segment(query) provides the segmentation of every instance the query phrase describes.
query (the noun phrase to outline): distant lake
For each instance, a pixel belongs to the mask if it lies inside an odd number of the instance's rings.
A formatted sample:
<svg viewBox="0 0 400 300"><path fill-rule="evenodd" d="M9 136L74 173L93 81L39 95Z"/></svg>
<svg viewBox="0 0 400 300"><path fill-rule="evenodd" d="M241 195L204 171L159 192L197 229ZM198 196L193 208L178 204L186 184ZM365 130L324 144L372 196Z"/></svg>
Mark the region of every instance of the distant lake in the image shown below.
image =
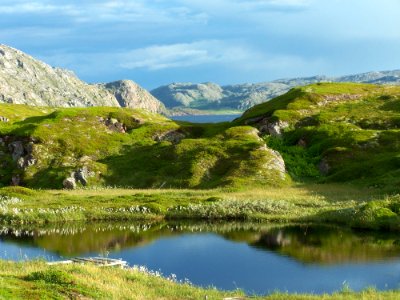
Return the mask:
<svg viewBox="0 0 400 300"><path fill-rule="evenodd" d="M221 115L193 115L175 116L171 116L170 118L177 121L185 121L195 123L210 123L225 122L229 122L241 116L241 114L223 114Z"/></svg>
<svg viewBox="0 0 400 300"><path fill-rule="evenodd" d="M61 224L54 228L35 229L13 228L2 227L0 231L0 259L19 260L43 257L48 260L58 260L76 256L94 256L103 255L113 258L121 258L131 265L144 265L153 270L161 270L165 275L176 274L178 279L188 278L193 284L206 287L211 285L221 289L232 290L239 288L250 294L267 294L276 290L303 293L329 293L340 290L345 286L358 291L374 285L378 290L396 289L400 288L400 237L395 234L351 231L347 229L323 226L290 226L282 227L265 224L239 223L168 223L72 224Z"/></svg>

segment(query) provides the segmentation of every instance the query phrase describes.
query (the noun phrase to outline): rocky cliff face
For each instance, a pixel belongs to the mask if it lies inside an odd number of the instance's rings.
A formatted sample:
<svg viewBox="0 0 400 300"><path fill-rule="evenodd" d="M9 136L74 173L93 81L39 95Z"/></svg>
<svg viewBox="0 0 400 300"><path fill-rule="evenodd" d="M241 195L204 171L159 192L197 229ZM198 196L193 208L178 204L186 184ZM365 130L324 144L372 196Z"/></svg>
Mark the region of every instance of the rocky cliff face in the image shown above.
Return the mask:
<svg viewBox="0 0 400 300"><path fill-rule="evenodd" d="M191 83L174 83L169 85L163 86L151 91L151 93L165 104L169 108L183 107L188 108L203 109L207 110L212 109L230 109L245 110L253 106L267 101L285 93L293 87L307 85L320 82L347 82L364 83L400 85L400 70L395 71L371 72L366 73L337 77L316 76L310 77L286 79L281 79L270 82L251 84L251 83L221 86L214 83L195 84Z"/></svg>
<svg viewBox="0 0 400 300"><path fill-rule="evenodd" d="M134 82L130 80L123 80L101 85L106 89L112 93L118 102L121 107L138 108L146 109L148 111L161 113L166 111L165 106L147 91Z"/></svg>
<svg viewBox="0 0 400 300"><path fill-rule="evenodd" d="M164 112L164 108L163 104L153 97L145 90L141 88L135 83L131 81L122 81L117 84L110 84L110 91L106 85L94 85L88 84L80 80L73 72L66 70L52 67L16 49L4 45L0 45L0 102L32 105L37 106L68 107L109 106L119 107L117 106L141 108L154 112Z"/></svg>
<svg viewBox="0 0 400 300"><path fill-rule="evenodd" d="M158 99L162 99L162 101L167 107L171 108L180 106L189 107L193 108L198 107L211 105L212 106L218 105L225 96L222 88L218 85L214 83L202 83L198 84L186 83L173 83L168 85L160 87L156 89L151 91L152 95Z"/></svg>

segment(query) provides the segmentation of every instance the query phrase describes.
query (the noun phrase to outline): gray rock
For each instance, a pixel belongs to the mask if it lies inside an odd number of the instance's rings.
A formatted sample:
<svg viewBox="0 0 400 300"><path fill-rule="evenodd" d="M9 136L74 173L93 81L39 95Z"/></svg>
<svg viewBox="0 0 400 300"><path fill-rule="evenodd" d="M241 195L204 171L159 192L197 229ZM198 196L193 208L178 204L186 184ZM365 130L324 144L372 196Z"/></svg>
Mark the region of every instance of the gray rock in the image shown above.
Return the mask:
<svg viewBox="0 0 400 300"><path fill-rule="evenodd" d="M24 157L20 157L17 161L17 166L19 169L23 169L25 166L25 161Z"/></svg>
<svg viewBox="0 0 400 300"><path fill-rule="evenodd" d="M271 122L266 118L267 119L263 119L260 123L260 127L259 128L260 132L269 134L276 137L281 137L282 134L285 128L289 127L289 123L284 121L279 121L281 120Z"/></svg>
<svg viewBox="0 0 400 300"><path fill-rule="evenodd" d="M8 145L9 149L12 154L12 158L14 161L18 161L23 155L24 157L24 150L23 143L20 141L15 141L11 143L10 142L9 147Z"/></svg>
<svg viewBox="0 0 400 300"><path fill-rule="evenodd" d="M76 182L74 177L70 177L66 178L63 182L63 186L65 189L69 189L71 190L76 188Z"/></svg>
<svg viewBox="0 0 400 300"><path fill-rule="evenodd" d="M110 130L116 132L122 133L126 133L126 128L124 124L120 122L116 119L112 118L108 118L104 123L108 128Z"/></svg>
<svg viewBox="0 0 400 300"><path fill-rule="evenodd" d="M86 186L88 182L87 181L87 177L89 176L89 172L87 168L87 167L83 166L85 167L83 167L79 169L75 172L74 173L74 179L78 182L79 182L84 186Z"/></svg>
<svg viewBox="0 0 400 300"><path fill-rule="evenodd" d="M181 140L185 138L185 134L179 131L175 130L171 131L170 131L158 134L153 137L154 140L158 142L164 141L168 141L174 144L176 144L180 142Z"/></svg>
<svg viewBox="0 0 400 300"><path fill-rule="evenodd" d="M14 186L16 186L20 185L21 181L21 180L19 175L13 175L11 180L11 184Z"/></svg>
<svg viewBox="0 0 400 300"><path fill-rule="evenodd" d="M329 164L327 159L325 158L323 158L320 162L318 166L319 170L322 175L328 175L331 168L331 166Z"/></svg>
<svg viewBox="0 0 400 300"><path fill-rule="evenodd" d="M266 151L268 154L268 158L266 162L264 164L264 168L268 170L274 170L278 172L282 180L286 180L286 170L285 163L283 158L279 152L269 148L265 145L263 145L257 150L262 151Z"/></svg>

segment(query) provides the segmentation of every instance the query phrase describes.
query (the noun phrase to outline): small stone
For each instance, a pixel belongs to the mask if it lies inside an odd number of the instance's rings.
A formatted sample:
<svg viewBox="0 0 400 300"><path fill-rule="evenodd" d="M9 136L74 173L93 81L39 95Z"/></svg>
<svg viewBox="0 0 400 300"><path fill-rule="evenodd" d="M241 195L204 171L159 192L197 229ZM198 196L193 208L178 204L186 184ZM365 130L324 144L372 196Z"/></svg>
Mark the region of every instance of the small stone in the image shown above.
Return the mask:
<svg viewBox="0 0 400 300"><path fill-rule="evenodd" d="M319 164L318 167L321 174L326 175L328 174L331 168L326 158L323 158Z"/></svg>
<svg viewBox="0 0 400 300"><path fill-rule="evenodd" d="M69 189L71 190L76 188L76 182L74 178L73 177L70 177L66 178L63 182L63 186L65 189Z"/></svg>
<svg viewBox="0 0 400 300"><path fill-rule="evenodd" d="M14 175L12 176L12 180L11 184L14 186L16 186L20 185L20 176L18 175Z"/></svg>
<svg viewBox="0 0 400 300"><path fill-rule="evenodd" d="M297 143L297 145L304 148L307 147L307 144L305 140L304 139L300 139Z"/></svg>
<svg viewBox="0 0 400 300"><path fill-rule="evenodd" d="M18 161L18 159L24 155L24 150L23 143L20 141L16 141L9 144L9 150L10 150L12 154L12 158L14 161Z"/></svg>

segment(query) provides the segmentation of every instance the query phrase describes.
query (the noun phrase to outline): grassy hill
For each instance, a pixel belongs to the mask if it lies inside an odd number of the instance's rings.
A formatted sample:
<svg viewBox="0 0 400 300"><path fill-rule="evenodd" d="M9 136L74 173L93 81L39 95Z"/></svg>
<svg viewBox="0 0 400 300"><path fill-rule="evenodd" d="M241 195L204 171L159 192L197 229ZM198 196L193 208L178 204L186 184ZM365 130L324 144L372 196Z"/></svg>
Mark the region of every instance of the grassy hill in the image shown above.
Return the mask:
<svg viewBox="0 0 400 300"><path fill-rule="evenodd" d="M286 94L252 108L232 123L208 124L195 124L173 121L159 115L137 110L118 108L44 108L5 104L0 104L0 116L7 118L9 122L0 122L0 156L2 163L0 170L0 184L6 186L12 182L35 188L62 188L66 179L73 178L78 185L131 187L136 188L197 188L269 186L283 186L293 181L334 182L352 182L364 185L398 190L400 179L400 87L345 83L320 83L293 89ZM286 165L286 174L281 154Z"/></svg>
<svg viewBox="0 0 400 300"><path fill-rule="evenodd" d="M338 84L326 83L320 83L298 88L294 88L287 93L268 102L255 106L244 113L244 114L235 124L248 124L259 128L264 134L264 138L269 146L279 151L283 156L289 173L294 179L345 182L351 181L376 187L390 187L397 190L400 186L400 87L347 83Z"/></svg>
<svg viewBox="0 0 400 300"><path fill-rule="evenodd" d="M220 186L240 187L246 185L282 185L288 181L283 171L274 167L274 162L280 156L265 146L265 142L257 135L257 130L249 126L233 126L229 124L203 125L175 122L160 115L138 110L115 108L37 108L20 105L0 104L0 115L9 121L0 123L0 158L2 162L0 170L0 184L4 186L12 183L37 188L62 188L66 178L76 179L78 185L115 186L142 188L165 188L169 187L210 188Z"/></svg>

